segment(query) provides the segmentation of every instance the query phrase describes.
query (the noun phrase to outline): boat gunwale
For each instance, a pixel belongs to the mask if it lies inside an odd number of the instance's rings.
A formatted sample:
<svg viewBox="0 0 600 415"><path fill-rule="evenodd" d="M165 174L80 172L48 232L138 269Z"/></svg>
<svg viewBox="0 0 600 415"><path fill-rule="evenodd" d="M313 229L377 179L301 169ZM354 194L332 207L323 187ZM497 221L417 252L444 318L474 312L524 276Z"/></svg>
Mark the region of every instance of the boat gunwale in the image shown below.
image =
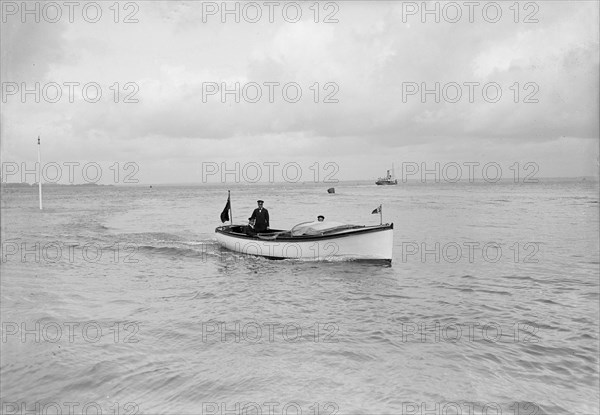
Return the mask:
<svg viewBox="0 0 600 415"><path fill-rule="evenodd" d="M214 232L234 238L271 243L276 242L306 242L332 239L336 239L353 236L361 234L393 230L393 223L387 223L381 225L367 226L360 228L343 230L338 233L315 235L283 236L270 239L262 238L257 235L249 235L238 233L227 232L226 229L235 226L245 226L243 225L228 225L217 227ZM267 236L268 232L262 235Z"/></svg>

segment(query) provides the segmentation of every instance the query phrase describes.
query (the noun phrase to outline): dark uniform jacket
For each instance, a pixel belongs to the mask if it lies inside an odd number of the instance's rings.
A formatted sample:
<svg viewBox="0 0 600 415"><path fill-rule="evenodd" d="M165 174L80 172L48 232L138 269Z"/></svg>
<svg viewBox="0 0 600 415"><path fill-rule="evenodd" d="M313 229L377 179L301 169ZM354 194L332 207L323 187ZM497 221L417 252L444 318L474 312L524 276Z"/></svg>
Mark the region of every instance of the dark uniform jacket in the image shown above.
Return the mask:
<svg viewBox="0 0 600 415"><path fill-rule="evenodd" d="M269 226L269 217L268 210L264 208L260 209L256 208L253 212L249 220L255 220L254 230L257 232L262 232L266 230Z"/></svg>

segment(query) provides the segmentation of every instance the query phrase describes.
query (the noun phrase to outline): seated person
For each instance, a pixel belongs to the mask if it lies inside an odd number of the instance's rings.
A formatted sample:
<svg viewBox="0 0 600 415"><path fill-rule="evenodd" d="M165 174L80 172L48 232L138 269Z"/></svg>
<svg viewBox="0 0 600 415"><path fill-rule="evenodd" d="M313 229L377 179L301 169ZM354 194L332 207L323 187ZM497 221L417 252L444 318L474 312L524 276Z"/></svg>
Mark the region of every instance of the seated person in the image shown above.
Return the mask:
<svg viewBox="0 0 600 415"><path fill-rule="evenodd" d="M244 231L246 235L253 235L256 233L254 229L255 221L253 220L249 220L248 225L247 224L244 228Z"/></svg>

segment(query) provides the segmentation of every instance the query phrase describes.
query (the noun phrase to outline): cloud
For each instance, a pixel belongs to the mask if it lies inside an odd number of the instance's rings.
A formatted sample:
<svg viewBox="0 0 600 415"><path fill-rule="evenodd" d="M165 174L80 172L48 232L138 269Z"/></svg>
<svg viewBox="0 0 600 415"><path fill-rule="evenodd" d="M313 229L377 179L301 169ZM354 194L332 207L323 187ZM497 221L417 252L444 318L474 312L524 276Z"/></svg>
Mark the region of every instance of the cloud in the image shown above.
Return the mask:
<svg viewBox="0 0 600 415"><path fill-rule="evenodd" d="M273 24L264 19L258 23L221 23L220 16L211 16L205 24L201 2L141 2L136 24L116 24L110 19L92 25L87 22L23 24L18 19L2 25L2 78L19 82L99 82L104 96L99 103L86 103L78 89L75 102L23 104L17 99L3 104L3 148L14 154L26 154L18 139L44 131L70 146L72 154L130 152L140 143L150 142L169 151L173 159L190 157L186 146L219 153L228 144L241 154L258 154L254 142L265 142L272 153L317 156L325 150L360 158L367 152L377 155L427 144L430 151L449 142L481 143L483 139L501 143L551 143L562 137L598 139L598 31L596 6L588 2L539 4L538 23L523 24L524 9L517 24L507 5L501 22L492 25L476 15L476 21L423 23L417 14L403 23L402 4L339 2L338 23L314 23L311 9L305 8L302 22L288 23L279 18ZM206 95L207 84L233 88L238 82L242 91L238 104L232 95ZM303 97L294 104L282 94L282 85L294 82L300 86ZM439 84L437 101L434 93L406 95L408 85L434 89ZM137 85L136 103L123 103L128 81ZM493 88L483 95L483 85L499 84L503 96L493 103ZM268 102L269 82L278 82L273 102ZM256 90L258 84L262 98L258 103L247 102ZM477 83L473 102L469 102L469 83ZM154 150L144 150L140 157L159 157ZM458 84L462 99L451 103ZM120 94L115 104L115 84ZM338 102L324 103L327 97Z"/></svg>
<svg viewBox="0 0 600 415"><path fill-rule="evenodd" d="M7 81L39 81L45 79L52 65L62 65L68 55L63 36L66 30L66 23L36 23L32 20L27 20L25 24L13 17L1 25L1 40L2 80Z"/></svg>

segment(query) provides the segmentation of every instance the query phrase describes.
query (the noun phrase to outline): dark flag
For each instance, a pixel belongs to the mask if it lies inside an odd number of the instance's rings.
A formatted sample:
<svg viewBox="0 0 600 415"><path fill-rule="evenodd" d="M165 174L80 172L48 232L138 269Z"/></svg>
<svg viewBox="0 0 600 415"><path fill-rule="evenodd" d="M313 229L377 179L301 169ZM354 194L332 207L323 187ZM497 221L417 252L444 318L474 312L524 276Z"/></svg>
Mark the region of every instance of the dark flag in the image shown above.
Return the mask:
<svg viewBox="0 0 600 415"><path fill-rule="evenodd" d="M229 214L230 208L230 196L228 196L227 202L225 207L220 216L222 223L224 223L230 220Z"/></svg>
<svg viewBox="0 0 600 415"><path fill-rule="evenodd" d="M373 214L381 213L381 209L382 207L380 204L380 206L372 211L372 215Z"/></svg>

